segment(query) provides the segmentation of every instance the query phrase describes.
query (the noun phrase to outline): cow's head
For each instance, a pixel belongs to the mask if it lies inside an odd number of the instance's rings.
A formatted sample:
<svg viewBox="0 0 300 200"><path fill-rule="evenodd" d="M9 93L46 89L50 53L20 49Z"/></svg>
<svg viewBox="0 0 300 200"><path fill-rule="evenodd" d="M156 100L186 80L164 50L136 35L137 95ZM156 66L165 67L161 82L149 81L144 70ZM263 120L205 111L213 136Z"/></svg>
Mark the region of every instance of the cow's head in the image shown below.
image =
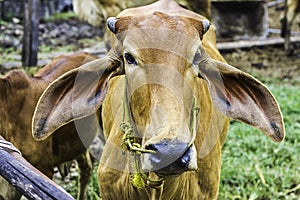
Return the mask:
<svg viewBox="0 0 300 200"><path fill-rule="evenodd" d="M202 45L202 39L209 28L209 22L180 16L170 16L156 11L154 14L137 17L133 16L108 19L108 27L115 35L115 43L113 48L107 56L82 66L65 74L50 85L39 100L33 120L33 133L35 138L42 139L46 137L61 126L73 120L92 114L101 106L107 92L109 79L116 75L125 74L125 102L128 108L128 118L134 125L135 136L144 149L152 150L156 153L146 153L143 162L143 170L152 170L164 175L180 173L187 170L196 168L196 151L193 143L196 136L194 130L195 112L197 104L196 92L199 88L196 79L202 79L206 81L213 104L225 115L254 126L258 128L275 141L281 141L285 135L281 113L276 101L267 88L253 77L224 63L211 59L205 51Z"/></svg>
<svg viewBox="0 0 300 200"><path fill-rule="evenodd" d="M143 17L126 17L118 19L109 17L108 22L109 29L116 35L118 45L124 60L124 71L126 75L126 94L131 116L137 136L141 138L140 142L144 148L155 151L157 153L144 155L143 170L157 171L162 174L176 174L185 170L196 168L196 150L193 144L194 136L196 130L192 128L191 121L195 121L197 117L193 112L197 112L194 91L197 87L195 80L198 72L196 67L192 64L198 61L201 47L201 39L205 33L209 28L209 22L204 20L200 21L188 18L171 16L158 12L152 15Z"/></svg>

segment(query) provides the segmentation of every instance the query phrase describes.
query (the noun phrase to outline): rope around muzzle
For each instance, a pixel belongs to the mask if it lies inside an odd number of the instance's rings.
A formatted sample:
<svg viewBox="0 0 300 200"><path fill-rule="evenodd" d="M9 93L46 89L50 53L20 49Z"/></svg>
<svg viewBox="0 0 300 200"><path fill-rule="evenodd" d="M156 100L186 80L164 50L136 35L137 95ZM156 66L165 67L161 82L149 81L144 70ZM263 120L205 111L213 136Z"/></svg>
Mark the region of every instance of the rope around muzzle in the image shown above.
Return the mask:
<svg viewBox="0 0 300 200"><path fill-rule="evenodd" d="M126 77L125 80L124 86L125 85L123 105L123 120L119 127L124 134L121 143L121 150L124 152L128 150L133 157L133 161L132 166L134 170L134 174L132 176L132 184L139 189L143 189L146 185L149 186L159 186L164 182L165 178L161 178L157 180L152 180L142 171L141 156L142 153L157 153L152 150L143 149L140 143L136 142L135 140L133 127L130 121L130 113L128 105L127 92L126 94L127 88ZM197 105L196 99L194 96L193 99L191 113L190 129L192 133L192 140L188 146L191 146L194 142L196 137L196 133L197 119L200 109Z"/></svg>
<svg viewBox="0 0 300 200"><path fill-rule="evenodd" d="M125 122L122 122L120 126L120 128L123 132L124 134L122 138L121 148L124 152L125 150L125 146L129 152L137 154L146 153L156 153L155 151L151 150L143 149L139 143L135 142L135 140L133 132L133 128L130 123L129 121Z"/></svg>
<svg viewBox="0 0 300 200"><path fill-rule="evenodd" d="M132 184L139 189L143 189L146 185L150 186L154 186L161 185L165 179L161 178L157 180L153 180L151 179L142 171L141 156L142 153L156 153L155 151L151 150L143 149L139 143L135 142L135 138L133 134L133 128L129 122L125 122L121 123L120 128L124 133L123 137L122 138L121 148L124 153L126 147L127 149L133 157L134 159L132 163L132 166L134 170L134 174L132 176Z"/></svg>

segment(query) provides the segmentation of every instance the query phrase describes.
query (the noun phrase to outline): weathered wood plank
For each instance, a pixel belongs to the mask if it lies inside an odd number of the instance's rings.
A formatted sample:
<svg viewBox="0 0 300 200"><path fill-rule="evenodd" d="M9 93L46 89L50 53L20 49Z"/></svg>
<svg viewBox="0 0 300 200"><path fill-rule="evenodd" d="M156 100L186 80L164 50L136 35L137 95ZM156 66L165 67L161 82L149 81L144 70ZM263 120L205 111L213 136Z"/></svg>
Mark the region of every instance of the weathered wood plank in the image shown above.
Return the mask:
<svg viewBox="0 0 300 200"><path fill-rule="evenodd" d="M244 40L231 42L227 42L217 43L217 46L219 50L223 51L227 51L237 49L247 49L255 47L270 46L279 45L283 45L284 43L284 39L282 38L269 38L271 39L261 40ZM300 42L300 37L291 37L291 43L293 43Z"/></svg>
<svg viewBox="0 0 300 200"><path fill-rule="evenodd" d="M60 199L69 200L75 199L67 193L53 182L53 181L49 179L36 169L31 166L23 157L16 153L8 153L5 149L0 147L0 175L2 176L10 183L20 191L29 199L34 200L62 200Z"/></svg>

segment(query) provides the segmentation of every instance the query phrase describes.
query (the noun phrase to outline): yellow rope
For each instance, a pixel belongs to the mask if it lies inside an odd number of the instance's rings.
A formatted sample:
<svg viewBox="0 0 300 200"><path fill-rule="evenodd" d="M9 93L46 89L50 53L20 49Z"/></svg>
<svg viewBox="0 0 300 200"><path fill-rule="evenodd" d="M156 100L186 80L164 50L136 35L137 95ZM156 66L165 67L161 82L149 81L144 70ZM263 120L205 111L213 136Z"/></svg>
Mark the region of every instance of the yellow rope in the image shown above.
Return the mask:
<svg viewBox="0 0 300 200"><path fill-rule="evenodd" d="M151 150L143 149L139 143L134 142L133 128L129 122L123 122L122 124L121 122L120 128L124 133L123 137L122 138L121 148L124 152L125 150L125 145L129 152L138 154L143 153L156 153L155 151Z"/></svg>
<svg viewBox="0 0 300 200"><path fill-rule="evenodd" d="M162 183L164 179L163 178L156 180L152 180L148 178L146 174L142 171L141 161L140 157L141 153L156 153L155 151L151 150L143 149L139 143L134 142L133 129L130 123L128 122L124 122L120 125L120 129L124 132L124 134L122 139L121 148L124 152L126 147L127 149L134 158L133 165L134 173L132 179L132 184L139 189L141 189L150 184L160 184ZM149 184L145 183L149 182Z"/></svg>

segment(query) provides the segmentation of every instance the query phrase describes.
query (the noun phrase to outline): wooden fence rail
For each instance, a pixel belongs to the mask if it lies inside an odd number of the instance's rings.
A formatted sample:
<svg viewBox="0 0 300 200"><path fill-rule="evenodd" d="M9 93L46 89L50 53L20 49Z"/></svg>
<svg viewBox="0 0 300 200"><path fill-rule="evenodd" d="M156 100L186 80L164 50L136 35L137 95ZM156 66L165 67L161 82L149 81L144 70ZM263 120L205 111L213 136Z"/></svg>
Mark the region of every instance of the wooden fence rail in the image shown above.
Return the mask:
<svg viewBox="0 0 300 200"><path fill-rule="evenodd" d="M31 200L74 200L74 198L63 190L62 188L57 185L50 179L44 175L35 168L24 159L19 153L13 151L7 150L6 146L2 147L0 143L0 175L4 177L6 180L20 191L21 191L24 196ZM4 139L0 135L0 140Z"/></svg>

